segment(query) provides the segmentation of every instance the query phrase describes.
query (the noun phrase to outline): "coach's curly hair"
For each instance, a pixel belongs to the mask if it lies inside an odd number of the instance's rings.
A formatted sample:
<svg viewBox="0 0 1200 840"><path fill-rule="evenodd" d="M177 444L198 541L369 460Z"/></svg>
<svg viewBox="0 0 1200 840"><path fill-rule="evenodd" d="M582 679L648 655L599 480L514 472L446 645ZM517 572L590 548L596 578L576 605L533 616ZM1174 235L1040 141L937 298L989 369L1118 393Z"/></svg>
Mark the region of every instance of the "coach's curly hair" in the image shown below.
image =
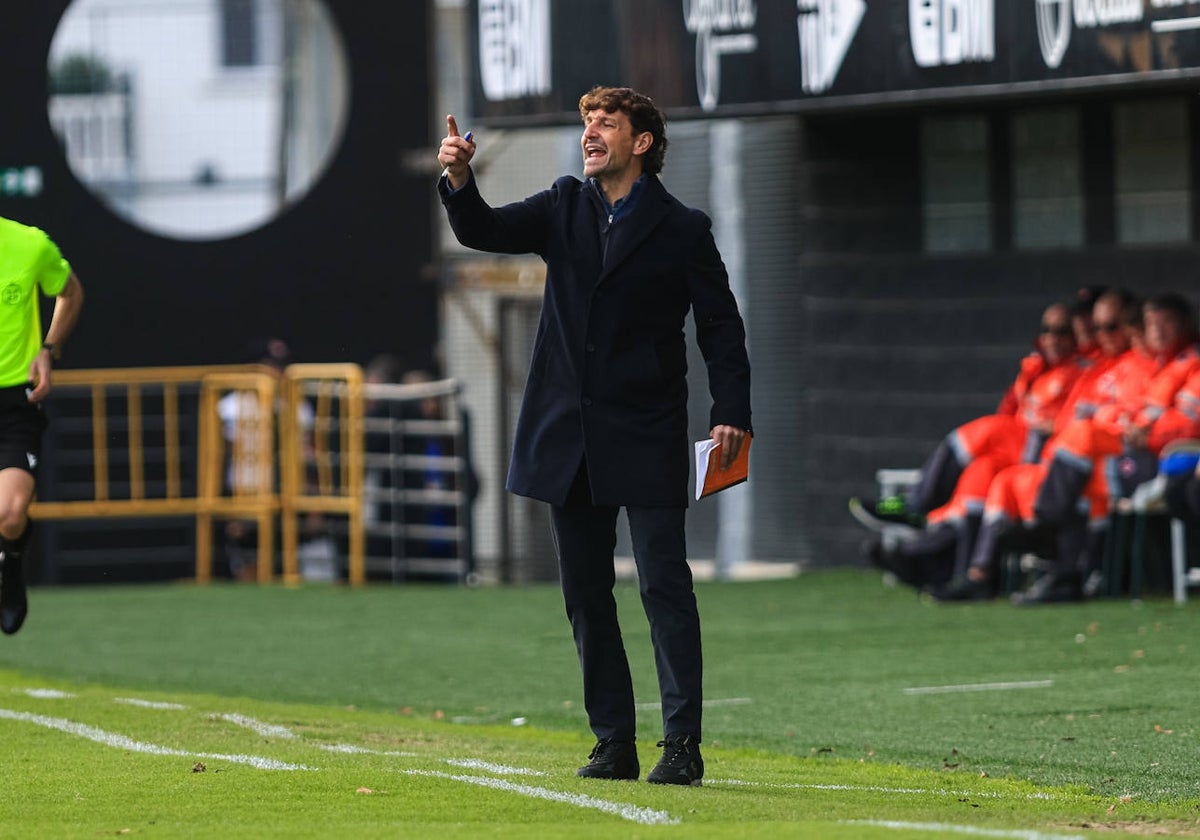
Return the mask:
<svg viewBox="0 0 1200 840"><path fill-rule="evenodd" d="M665 118L651 98L628 87L612 87L596 85L579 99L579 110L582 118L590 111L600 109L610 113L621 111L628 116L634 133L650 132L653 137L651 147L643 156L643 171L650 174L658 174L662 170L668 143Z"/></svg>

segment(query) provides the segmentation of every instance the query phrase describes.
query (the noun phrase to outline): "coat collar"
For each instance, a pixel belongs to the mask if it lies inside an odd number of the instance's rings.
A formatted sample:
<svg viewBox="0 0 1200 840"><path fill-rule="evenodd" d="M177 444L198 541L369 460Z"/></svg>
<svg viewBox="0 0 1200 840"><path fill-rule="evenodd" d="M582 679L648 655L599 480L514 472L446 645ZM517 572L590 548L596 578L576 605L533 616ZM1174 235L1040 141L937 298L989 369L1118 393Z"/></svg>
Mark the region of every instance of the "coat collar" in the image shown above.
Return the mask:
<svg viewBox="0 0 1200 840"><path fill-rule="evenodd" d="M608 255L600 276L601 281L612 273L650 234L668 213L671 198L656 175L647 178L644 192L628 215L623 217L609 235L613 237L609 243Z"/></svg>

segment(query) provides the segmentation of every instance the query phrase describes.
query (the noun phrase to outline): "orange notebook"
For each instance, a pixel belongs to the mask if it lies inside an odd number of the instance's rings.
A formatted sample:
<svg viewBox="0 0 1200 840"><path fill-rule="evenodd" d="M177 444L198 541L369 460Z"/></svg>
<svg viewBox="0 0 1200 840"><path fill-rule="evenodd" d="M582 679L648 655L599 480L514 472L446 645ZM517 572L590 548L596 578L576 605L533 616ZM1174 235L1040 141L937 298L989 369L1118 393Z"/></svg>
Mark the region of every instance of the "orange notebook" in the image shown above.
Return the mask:
<svg viewBox="0 0 1200 840"><path fill-rule="evenodd" d="M731 465L725 470L720 470L721 445L710 439L695 442L696 468L696 496L697 500L748 480L749 453L752 437L747 435L743 440L737 456Z"/></svg>

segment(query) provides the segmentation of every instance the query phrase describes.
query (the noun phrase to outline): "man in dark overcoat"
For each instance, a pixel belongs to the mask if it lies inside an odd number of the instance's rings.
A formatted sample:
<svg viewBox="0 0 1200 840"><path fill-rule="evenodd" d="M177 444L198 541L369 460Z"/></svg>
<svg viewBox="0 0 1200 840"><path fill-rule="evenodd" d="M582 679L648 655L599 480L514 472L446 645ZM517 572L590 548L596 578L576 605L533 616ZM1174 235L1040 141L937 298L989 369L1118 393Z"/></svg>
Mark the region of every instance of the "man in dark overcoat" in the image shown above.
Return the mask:
<svg viewBox="0 0 1200 840"><path fill-rule="evenodd" d="M627 88L597 87L580 98L584 180L563 176L549 189L507 206L492 208L481 197L469 164L476 147L470 133L462 137L452 116L437 157L445 170L438 188L453 231L462 245L494 253L537 253L548 264L543 303L506 486L511 492L549 502L564 597L582 667L585 705L597 743L579 776L635 780L639 774L633 689L613 596L615 527L619 507L626 508L644 608L649 620L662 701L663 753L648 782L699 785L704 770L701 755L702 664L699 620L684 540L690 452L687 407L685 319L691 309L712 395L709 436L722 445L722 469L731 463L751 429L750 378L744 327L705 213L681 205L658 180L667 144L664 116L647 96Z"/></svg>

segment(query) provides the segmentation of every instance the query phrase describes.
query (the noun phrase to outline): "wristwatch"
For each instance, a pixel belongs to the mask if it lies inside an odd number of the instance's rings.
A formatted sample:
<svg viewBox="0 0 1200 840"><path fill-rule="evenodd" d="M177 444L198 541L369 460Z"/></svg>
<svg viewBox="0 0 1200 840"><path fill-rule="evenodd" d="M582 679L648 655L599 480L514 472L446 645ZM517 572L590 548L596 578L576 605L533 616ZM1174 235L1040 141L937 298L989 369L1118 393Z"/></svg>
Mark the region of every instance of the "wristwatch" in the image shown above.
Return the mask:
<svg viewBox="0 0 1200 840"><path fill-rule="evenodd" d="M56 344L49 342L42 343L42 348L50 351L52 359L56 361L61 358L61 352L59 348Z"/></svg>

